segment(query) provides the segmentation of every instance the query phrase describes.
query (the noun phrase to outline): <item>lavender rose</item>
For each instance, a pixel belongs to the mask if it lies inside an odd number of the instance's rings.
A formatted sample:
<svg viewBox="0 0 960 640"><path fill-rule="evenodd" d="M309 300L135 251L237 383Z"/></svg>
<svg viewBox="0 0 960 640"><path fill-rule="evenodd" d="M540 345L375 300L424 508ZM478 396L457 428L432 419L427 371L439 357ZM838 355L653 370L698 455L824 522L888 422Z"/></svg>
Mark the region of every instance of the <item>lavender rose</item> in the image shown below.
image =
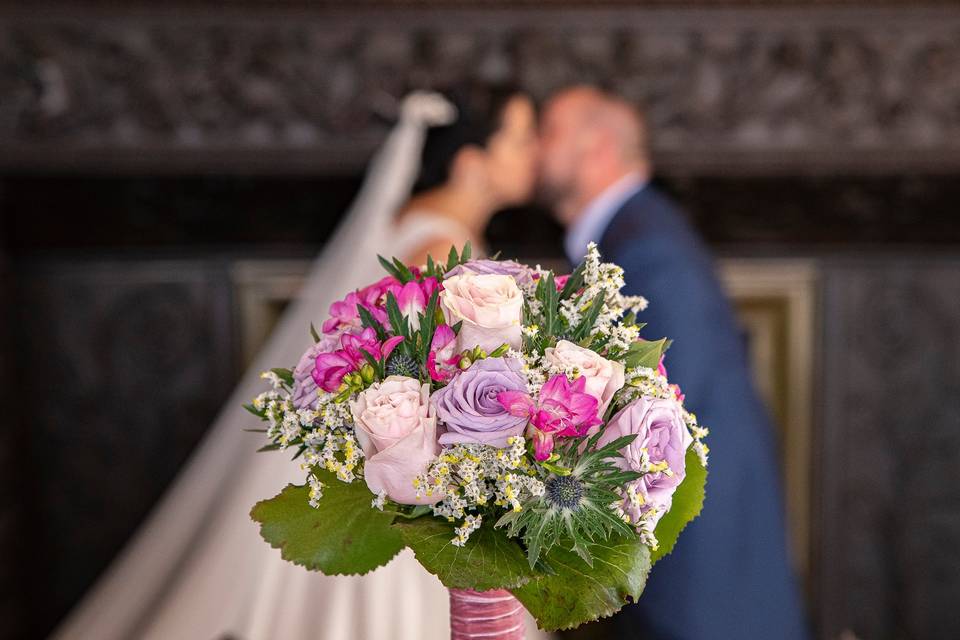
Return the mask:
<svg viewBox="0 0 960 640"><path fill-rule="evenodd" d="M479 275L508 275L513 277L520 286L533 284L533 271L527 266L514 261L504 261L483 259L469 261L454 268L445 274L444 278L461 275L467 271Z"/></svg>
<svg viewBox="0 0 960 640"><path fill-rule="evenodd" d="M685 457L687 448L692 444L692 438L685 424L680 403L673 399L663 399L642 397L628 404L610 420L596 446L600 447L620 437L636 434L636 439L620 451L622 457L619 466L624 469L640 472L645 474L633 483L637 494L643 498L639 507L625 501L624 510L630 515L633 522L637 522L643 514L652 509L657 509L653 524L669 510L674 492L685 478ZM644 451L649 458L645 460Z"/></svg>
<svg viewBox="0 0 960 640"><path fill-rule="evenodd" d="M319 342L310 346L301 357L299 362L293 371L294 383L292 398L294 405L297 409L307 409L316 410L318 403L318 387L312 375L315 367L317 356L323 353L327 353L338 349L340 344L340 333L329 335L324 335Z"/></svg>
<svg viewBox="0 0 960 640"><path fill-rule="evenodd" d="M459 374L446 386L433 394L432 398L439 420L446 425L448 431L440 436L439 442L444 445L462 443L479 443L501 448L507 446L507 439L513 436L521 435L527 423L527 416L519 417L510 414L498 400L498 395L505 391L526 391L525 378L520 374L521 364L514 359L488 358L476 362L469 369Z"/></svg>

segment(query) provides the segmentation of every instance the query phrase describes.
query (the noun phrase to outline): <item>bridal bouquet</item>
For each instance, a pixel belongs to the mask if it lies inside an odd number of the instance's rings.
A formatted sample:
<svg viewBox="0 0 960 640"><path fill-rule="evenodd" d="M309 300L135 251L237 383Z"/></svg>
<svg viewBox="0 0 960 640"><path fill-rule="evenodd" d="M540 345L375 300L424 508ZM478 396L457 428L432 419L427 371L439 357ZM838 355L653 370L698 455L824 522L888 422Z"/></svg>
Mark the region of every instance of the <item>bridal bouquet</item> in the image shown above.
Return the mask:
<svg viewBox="0 0 960 640"><path fill-rule="evenodd" d="M682 390L668 381L663 357L670 341L641 339L638 316L648 303L643 298L622 295L623 269L602 261L594 244L576 271L563 276L510 261L471 260L469 244L442 264L431 259L420 269L380 258L386 277L335 302L310 347L293 369L275 369L262 374L274 387L254 399L247 409L267 423L265 449L293 450L307 481L253 507L264 540L281 550L284 559L327 574L363 574L389 562L403 547L410 547L421 564L453 591L509 590L546 630L567 629L612 613L640 596L652 566L672 549L683 527L701 511L707 462L706 431L684 407Z"/></svg>

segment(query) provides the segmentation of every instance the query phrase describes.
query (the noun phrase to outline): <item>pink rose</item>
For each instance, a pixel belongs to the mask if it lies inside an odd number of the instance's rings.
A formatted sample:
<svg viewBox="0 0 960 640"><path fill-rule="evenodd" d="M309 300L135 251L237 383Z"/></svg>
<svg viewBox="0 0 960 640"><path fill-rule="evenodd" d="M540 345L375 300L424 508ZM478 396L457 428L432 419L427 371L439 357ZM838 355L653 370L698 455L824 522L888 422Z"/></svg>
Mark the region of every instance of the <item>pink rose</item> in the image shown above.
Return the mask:
<svg viewBox="0 0 960 640"><path fill-rule="evenodd" d="M364 475L368 487L375 495L384 490L390 499L402 504L432 504L443 496L417 498L413 482L416 476L423 472L438 453L436 413L429 403L429 384L422 384L416 379L400 376L390 376L379 383L375 383L359 394L350 404L355 426L355 434L365 456Z"/></svg>
<svg viewBox="0 0 960 640"><path fill-rule="evenodd" d="M463 322L457 338L457 350L461 351L479 346L490 353L505 343L516 349L520 348L522 342L520 325L523 307L522 293L513 277L499 274L477 274L466 272L460 275L452 276L443 281L443 289L440 293L441 305L448 324L453 325Z"/></svg>
<svg viewBox="0 0 960 640"><path fill-rule="evenodd" d="M654 507L658 510L657 520L671 507L673 494L685 477L685 452L692 443L692 438L684 422L681 405L676 400L641 397L631 403L611 418L598 441L598 448L620 437L636 434L636 439L620 451L622 458L619 464L621 468L644 473L642 477L632 483L637 493L644 499L639 507L624 501L624 509L635 523L643 513ZM646 455L652 470L644 469Z"/></svg>
<svg viewBox="0 0 960 640"><path fill-rule="evenodd" d="M598 412L602 417L614 395L625 384L625 369L623 364L606 359L593 351L579 346L566 340L560 340L555 347L545 349L544 357L547 363L563 369L576 368L578 375L586 380L584 391L598 400Z"/></svg>

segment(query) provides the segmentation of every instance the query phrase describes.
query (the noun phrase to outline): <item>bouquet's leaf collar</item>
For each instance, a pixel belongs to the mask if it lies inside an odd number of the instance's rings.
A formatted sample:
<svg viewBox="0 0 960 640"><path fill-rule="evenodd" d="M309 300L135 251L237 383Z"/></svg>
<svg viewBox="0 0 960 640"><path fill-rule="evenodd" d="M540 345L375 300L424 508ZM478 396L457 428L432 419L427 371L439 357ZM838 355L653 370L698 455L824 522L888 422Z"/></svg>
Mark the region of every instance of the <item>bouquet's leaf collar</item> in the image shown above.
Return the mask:
<svg viewBox="0 0 960 640"><path fill-rule="evenodd" d="M283 559L328 575L342 575L363 574L389 562L404 546L398 531L390 526L395 515L374 509L370 504L374 497L363 482L343 483L328 471L314 471L315 475L324 483L323 494L316 509L309 505L308 488L304 486L288 485L277 497L257 503L251 512L251 517L260 524L260 534L272 547L280 549Z"/></svg>
<svg viewBox="0 0 960 640"><path fill-rule="evenodd" d="M651 565L649 549L636 536L622 536L603 542L588 545L589 553L594 559L592 568L576 553L557 544L542 559L555 575L544 575L511 591L536 619L540 628L549 631L571 629L591 621L614 614L629 600L637 601L643 591Z"/></svg>
<svg viewBox="0 0 960 640"><path fill-rule="evenodd" d="M418 561L430 572L437 576L443 584L449 588L484 590L517 587L538 576L529 566L526 557L518 542L508 538L504 531L485 523L472 533L465 546L459 547L452 544L451 540L455 535L454 524L432 517L424 517L413 520L396 522L394 526L400 533L404 542L413 550Z"/></svg>

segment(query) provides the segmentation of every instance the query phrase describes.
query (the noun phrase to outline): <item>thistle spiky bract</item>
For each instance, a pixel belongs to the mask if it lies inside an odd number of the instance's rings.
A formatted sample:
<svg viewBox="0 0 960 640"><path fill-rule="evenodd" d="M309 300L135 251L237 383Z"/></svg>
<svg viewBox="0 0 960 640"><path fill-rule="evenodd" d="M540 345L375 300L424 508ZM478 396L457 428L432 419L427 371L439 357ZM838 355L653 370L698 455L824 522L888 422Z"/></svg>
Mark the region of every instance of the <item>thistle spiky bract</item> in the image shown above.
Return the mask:
<svg viewBox="0 0 960 640"><path fill-rule="evenodd" d="M545 489L542 496L534 496L524 503L521 510L507 513L496 523L496 527L506 527L508 536L521 538L527 550L528 562L532 568L550 548L559 544L577 553L590 567L594 561L587 544L611 538L615 535L635 535L633 530L611 506L623 499L617 490L626 483L640 477L638 473L621 470L613 461L618 451L635 439L633 435L617 439L599 448L595 446L600 436L599 432L588 440L583 454L578 453L584 441L572 440L557 451L559 459L551 465L556 469L569 468L569 473L562 474L550 472L543 478Z"/></svg>
<svg viewBox="0 0 960 640"><path fill-rule="evenodd" d="M386 371L387 375L396 375L410 377L416 377L419 372L419 366L416 360L405 354L396 351L390 358L387 364Z"/></svg>

